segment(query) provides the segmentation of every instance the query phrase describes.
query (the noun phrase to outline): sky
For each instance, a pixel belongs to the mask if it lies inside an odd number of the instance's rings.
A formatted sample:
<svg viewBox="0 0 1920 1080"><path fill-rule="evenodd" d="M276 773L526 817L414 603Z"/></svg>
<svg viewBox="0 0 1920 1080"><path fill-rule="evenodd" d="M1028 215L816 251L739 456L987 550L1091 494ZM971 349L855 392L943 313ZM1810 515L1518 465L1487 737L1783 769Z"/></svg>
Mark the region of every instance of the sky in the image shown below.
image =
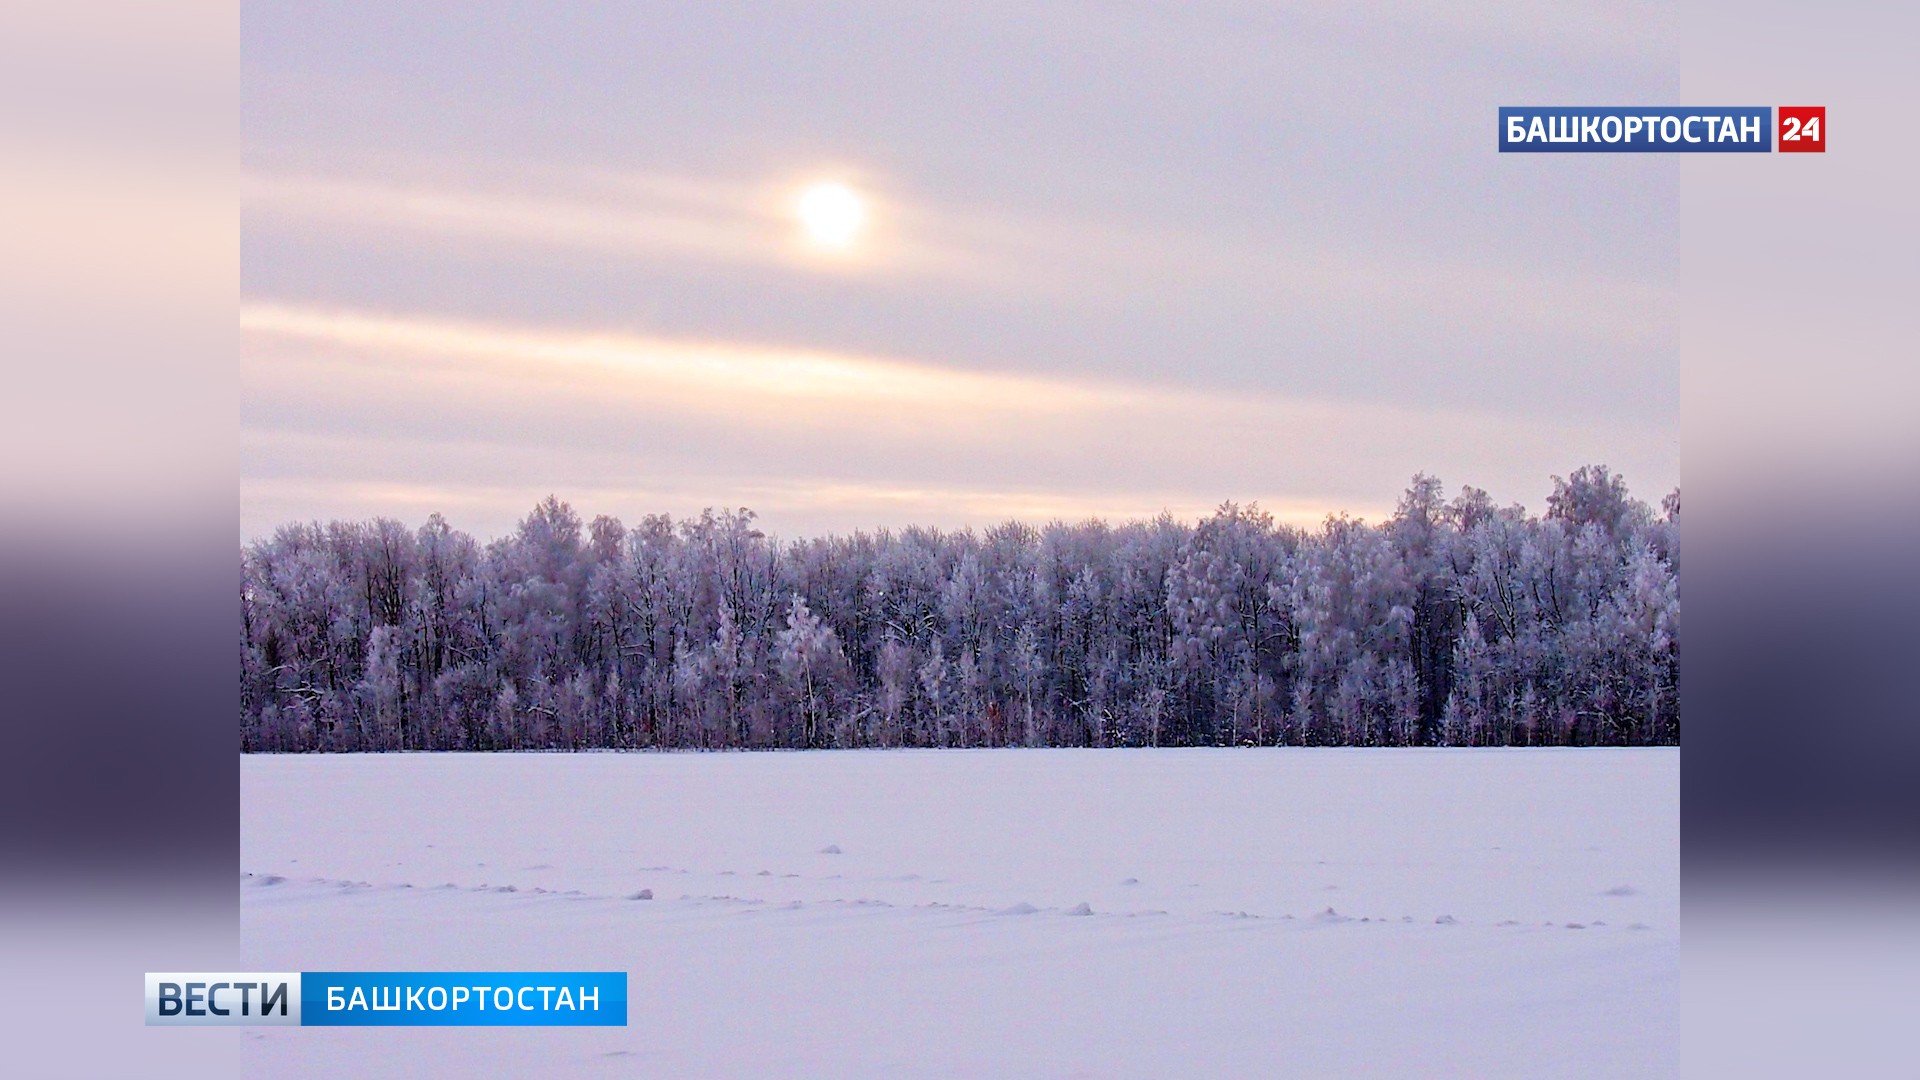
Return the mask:
<svg viewBox="0 0 1920 1080"><path fill-rule="evenodd" d="M481 537L500 535L550 492L591 518L746 505L783 537L901 525L1202 515L1229 499L1308 526L1337 511L1378 520L1417 471L1539 508L1555 474L1606 462L1649 501L1678 484L1677 167L1664 155L1497 155L1499 105L1668 103L1678 97L1673 25L1657 8L1607 2L1536 11L1530 4L1026 4L244 4L242 23L241 530L252 537L294 520L391 516L416 525L434 511ZM856 207L832 243L809 231L800 207L824 189Z"/></svg>

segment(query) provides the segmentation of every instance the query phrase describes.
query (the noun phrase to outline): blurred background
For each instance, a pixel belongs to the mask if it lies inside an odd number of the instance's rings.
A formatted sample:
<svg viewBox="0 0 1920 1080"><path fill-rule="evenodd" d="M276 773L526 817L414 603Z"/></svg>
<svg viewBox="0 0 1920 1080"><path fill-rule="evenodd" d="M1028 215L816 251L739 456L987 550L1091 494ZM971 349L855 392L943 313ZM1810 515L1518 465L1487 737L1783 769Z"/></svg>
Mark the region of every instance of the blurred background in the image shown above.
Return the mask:
<svg viewBox="0 0 1920 1080"><path fill-rule="evenodd" d="M138 1021L143 970L221 970L237 957L237 788L232 713L237 277L236 162L237 12L233 3L5 2L0 44L0 355L5 366L0 448L0 684L5 686L6 751L0 753L0 1005L11 1075L55 1077L224 1075L237 1069L237 1040L227 1032L170 1041Z"/></svg>
<svg viewBox="0 0 1920 1080"><path fill-rule="evenodd" d="M1896 135L1920 96L1902 45L1920 31L1920 13L1894 5L1855 2L1835 6L1687 4L1682 24L1683 101L1826 105L1833 137L1826 155L1785 155L1746 164L1690 158L1682 166L1679 239L1684 446L1689 501L1688 654L1684 661L1683 872L1686 923L1685 1062L1693 1076L1904 1076L1915 1070L1908 1029L1920 983L1920 709L1909 689L1920 647L1914 612L1920 611L1920 430L1912 421L1920 315L1911 299L1920 280L1920 213L1906 190L1920 160L1912 141Z"/></svg>

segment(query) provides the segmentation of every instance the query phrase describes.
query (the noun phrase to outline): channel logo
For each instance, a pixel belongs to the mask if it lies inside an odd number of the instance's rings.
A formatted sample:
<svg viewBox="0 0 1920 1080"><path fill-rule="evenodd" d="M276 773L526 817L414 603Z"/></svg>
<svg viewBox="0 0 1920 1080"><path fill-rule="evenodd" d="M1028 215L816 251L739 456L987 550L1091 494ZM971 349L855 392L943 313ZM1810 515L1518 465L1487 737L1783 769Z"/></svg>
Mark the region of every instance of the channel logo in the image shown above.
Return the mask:
<svg viewBox="0 0 1920 1080"><path fill-rule="evenodd" d="M627 1022L627 976L625 972L302 972L284 973L150 972L145 975L145 1023L150 1026L626 1026Z"/></svg>
<svg viewBox="0 0 1920 1080"><path fill-rule="evenodd" d="M145 1013L147 1026L298 1026L301 1022L301 973L148 973L145 977Z"/></svg>
<svg viewBox="0 0 1920 1080"><path fill-rule="evenodd" d="M1826 111L1824 106L1781 106L1778 111L1779 152L1825 152Z"/></svg>
<svg viewBox="0 0 1920 1080"><path fill-rule="evenodd" d="M1688 107L1610 107L1524 106L1498 109L1500 153L1773 153L1777 137L1779 152L1825 152L1826 115L1824 106L1782 106L1777 110L1762 106Z"/></svg>

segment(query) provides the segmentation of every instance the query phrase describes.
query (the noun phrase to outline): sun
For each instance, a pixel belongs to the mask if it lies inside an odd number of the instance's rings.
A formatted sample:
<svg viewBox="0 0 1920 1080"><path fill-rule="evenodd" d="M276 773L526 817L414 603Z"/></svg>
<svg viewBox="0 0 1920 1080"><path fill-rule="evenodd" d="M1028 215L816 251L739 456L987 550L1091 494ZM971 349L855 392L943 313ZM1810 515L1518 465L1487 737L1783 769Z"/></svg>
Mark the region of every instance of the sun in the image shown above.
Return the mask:
<svg viewBox="0 0 1920 1080"><path fill-rule="evenodd" d="M836 251L844 251L853 247L868 225L868 210L866 202L859 193L843 183L824 180L802 189L795 204L795 210L802 233L807 241L815 247Z"/></svg>

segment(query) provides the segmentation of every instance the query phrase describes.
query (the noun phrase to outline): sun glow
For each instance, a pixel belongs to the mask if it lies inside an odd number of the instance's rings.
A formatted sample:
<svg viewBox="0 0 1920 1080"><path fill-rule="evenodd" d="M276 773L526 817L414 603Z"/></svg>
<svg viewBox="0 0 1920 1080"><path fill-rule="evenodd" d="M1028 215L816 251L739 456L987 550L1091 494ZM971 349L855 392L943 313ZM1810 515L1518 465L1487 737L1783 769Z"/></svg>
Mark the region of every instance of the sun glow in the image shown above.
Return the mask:
<svg viewBox="0 0 1920 1080"><path fill-rule="evenodd" d="M795 204L796 213L803 234L810 244L819 248L836 251L845 251L853 247L867 227L868 211L866 202L859 194L845 184L828 181L812 184L801 192Z"/></svg>

